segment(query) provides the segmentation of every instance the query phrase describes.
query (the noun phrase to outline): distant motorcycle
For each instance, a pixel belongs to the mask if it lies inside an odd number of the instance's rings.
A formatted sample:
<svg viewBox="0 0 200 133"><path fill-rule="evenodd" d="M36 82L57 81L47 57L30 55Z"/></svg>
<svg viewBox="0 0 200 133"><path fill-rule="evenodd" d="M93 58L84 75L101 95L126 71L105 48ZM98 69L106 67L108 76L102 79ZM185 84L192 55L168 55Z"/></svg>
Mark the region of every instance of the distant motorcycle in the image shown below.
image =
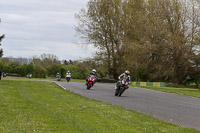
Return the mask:
<svg viewBox="0 0 200 133"><path fill-rule="evenodd" d="M57 75L57 81L61 81L61 76L59 75Z"/></svg>
<svg viewBox="0 0 200 133"><path fill-rule="evenodd" d="M115 92L115 96L121 96L124 91L128 88L128 83L126 79L122 79L119 84L118 87L119 88L116 88Z"/></svg>
<svg viewBox="0 0 200 133"><path fill-rule="evenodd" d="M67 75L66 78L67 82L69 82L71 77L72 76Z"/></svg>
<svg viewBox="0 0 200 133"><path fill-rule="evenodd" d="M91 75L88 79L86 84L88 91L94 84L96 79L94 75Z"/></svg>

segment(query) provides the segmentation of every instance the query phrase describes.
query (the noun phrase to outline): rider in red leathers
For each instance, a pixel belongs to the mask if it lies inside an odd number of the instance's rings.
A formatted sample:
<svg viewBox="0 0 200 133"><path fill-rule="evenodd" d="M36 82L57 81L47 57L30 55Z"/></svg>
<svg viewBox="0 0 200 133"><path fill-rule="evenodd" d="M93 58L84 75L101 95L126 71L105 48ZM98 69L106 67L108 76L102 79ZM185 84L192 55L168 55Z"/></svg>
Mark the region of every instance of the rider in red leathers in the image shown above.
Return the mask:
<svg viewBox="0 0 200 133"><path fill-rule="evenodd" d="M92 72L89 73L86 80L86 84L87 84L88 78L92 75L94 75L96 80L95 81L99 78L98 77L95 69L93 69Z"/></svg>

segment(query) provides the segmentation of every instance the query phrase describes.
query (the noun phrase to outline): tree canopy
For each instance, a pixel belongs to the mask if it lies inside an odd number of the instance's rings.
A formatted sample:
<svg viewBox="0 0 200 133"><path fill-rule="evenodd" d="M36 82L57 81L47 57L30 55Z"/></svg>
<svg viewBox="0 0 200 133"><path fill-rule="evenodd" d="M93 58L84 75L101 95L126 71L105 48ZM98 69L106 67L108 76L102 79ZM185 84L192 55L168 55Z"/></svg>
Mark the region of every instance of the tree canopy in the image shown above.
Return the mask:
<svg viewBox="0 0 200 133"><path fill-rule="evenodd" d="M90 0L87 5L87 8L81 10L76 16L78 23L76 30L80 37L85 39L86 42L94 44L101 51L97 54L97 58L102 61L103 67L107 70L109 75L111 75L115 78L126 69L129 69L135 80L146 81L167 81L179 84L186 83L188 79L197 78L192 73L199 72L200 70L198 66L199 59L200 17L200 9L196 0L185 1L173 0Z"/></svg>

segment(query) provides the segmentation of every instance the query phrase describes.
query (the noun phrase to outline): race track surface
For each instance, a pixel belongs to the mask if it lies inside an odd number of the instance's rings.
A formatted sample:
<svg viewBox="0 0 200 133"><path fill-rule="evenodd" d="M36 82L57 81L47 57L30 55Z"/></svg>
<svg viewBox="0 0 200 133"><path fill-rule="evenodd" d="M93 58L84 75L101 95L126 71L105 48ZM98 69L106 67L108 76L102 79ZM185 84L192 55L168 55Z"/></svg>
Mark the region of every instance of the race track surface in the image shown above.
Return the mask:
<svg viewBox="0 0 200 133"><path fill-rule="evenodd" d="M95 84L95 86L89 90L86 89L86 85L84 83L70 82L71 83L63 82L56 82L56 84L57 84L65 89L70 90L70 91L81 95L88 98L113 104L114 105L118 105L127 109L133 110L140 113L147 114L165 121L189 128L196 128L194 129L200 130L200 99L186 96L179 95L168 93L151 90L147 89L131 87L123 93L121 97L118 97L114 96L114 85L106 84Z"/></svg>

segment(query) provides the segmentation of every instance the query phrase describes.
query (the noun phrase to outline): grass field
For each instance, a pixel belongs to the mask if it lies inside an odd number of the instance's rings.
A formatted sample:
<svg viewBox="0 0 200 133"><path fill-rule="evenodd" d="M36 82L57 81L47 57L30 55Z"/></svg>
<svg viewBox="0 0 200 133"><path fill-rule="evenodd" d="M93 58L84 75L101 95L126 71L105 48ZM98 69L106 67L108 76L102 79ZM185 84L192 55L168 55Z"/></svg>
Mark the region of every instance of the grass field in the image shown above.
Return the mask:
<svg viewBox="0 0 200 133"><path fill-rule="evenodd" d="M7 80L5 79L0 81L0 132L7 133L20 133L24 132L29 133L35 132L40 133L53 132L76 133L147 133L193 133L200 132L193 129L182 128L175 125L169 124L159 120L152 118L148 116L124 109L120 107L88 99L81 96L62 89L53 83L49 82L28 81L12 80Z"/></svg>

